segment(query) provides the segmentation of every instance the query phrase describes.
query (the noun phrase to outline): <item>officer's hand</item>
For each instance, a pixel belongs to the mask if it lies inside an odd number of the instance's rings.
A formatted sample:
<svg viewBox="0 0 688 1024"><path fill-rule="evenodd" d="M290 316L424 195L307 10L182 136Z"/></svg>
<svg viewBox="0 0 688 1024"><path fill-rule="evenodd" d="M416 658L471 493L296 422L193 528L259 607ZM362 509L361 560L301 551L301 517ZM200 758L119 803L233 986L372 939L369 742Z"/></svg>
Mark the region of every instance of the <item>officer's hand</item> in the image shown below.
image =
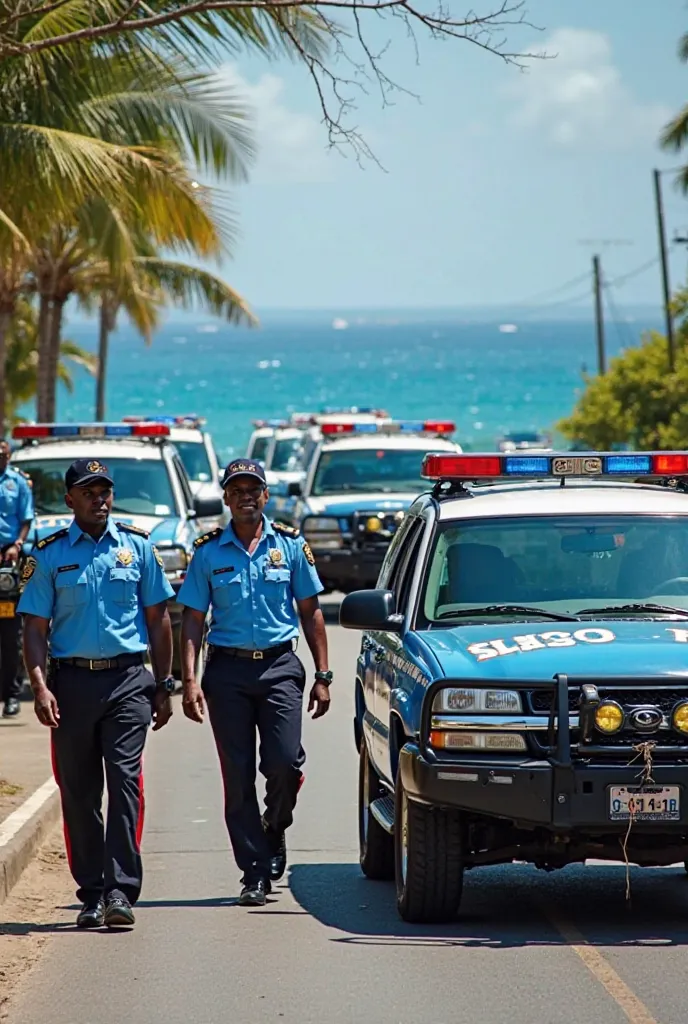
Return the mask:
<svg viewBox="0 0 688 1024"><path fill-rule="evenodd" d="M166 691L156 692L154 699L153 712L154 725L153 723L153 731L157 731L167 724L173 713L173 709L171 697Z"/></svg>
<svg viewBox="0 0 688 1024"><path fill-rule="evenodd" d="M202 723L204 719L204 700L201 688L195 680L194 681L184 685L183 690L182 707L184 715L192 721Z"/></svg>
<svg viewBox="0 0 688 1024"><path fill-rule="evenodd" d="M19 557L19 547L15 544L10 544L5 550L3 556L3 562L7 564L16 564Z"/></svg>
<svg viewBox="0 0 688 1024"><path fill-rule="evenodd" d="M316 681L313 686L310 692L308 708L308 712L312 711L315 707L315 712L312 716L313 720L317 719L326 714L330 706L330 702L329 687L321 681Z"/></svg>
<svg viewBox="0 0 688 1024"><path fill-rule="evenodd" d="M45 686L39 689L34 691L34 707L35 713L40 723L46 727L55 728L59 727L59 720L60 716L57 702L53 693Z"/></svg>

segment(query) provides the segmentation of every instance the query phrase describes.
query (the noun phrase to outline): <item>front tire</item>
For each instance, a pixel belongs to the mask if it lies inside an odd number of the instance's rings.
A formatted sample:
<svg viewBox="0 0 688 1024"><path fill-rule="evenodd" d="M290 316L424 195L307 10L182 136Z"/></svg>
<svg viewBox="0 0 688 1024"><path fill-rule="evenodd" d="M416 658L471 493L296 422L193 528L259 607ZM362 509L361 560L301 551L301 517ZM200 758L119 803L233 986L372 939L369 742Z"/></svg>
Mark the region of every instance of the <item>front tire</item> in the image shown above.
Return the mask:
<svg viewBox="0 0 688 1024"><path fill-rule="evenodd" d="M359 774L359 834L360 866L366 877L375 880L389 880L394 878L394 841L392 836L384 830L370 812L370 804L376 799L384 794L379 777L370 761L364 736L360 743Z"/></svg>
<svg viewBox="0 0 688 1024"><path fill-rule="evenodd" d="M412 923L442 923L454 920L457 916L462 894L464 871L460 812L414 803L408 797L403 787L400 772L397 779L395 806L395 868L398 912L403 920Z"/></svg>

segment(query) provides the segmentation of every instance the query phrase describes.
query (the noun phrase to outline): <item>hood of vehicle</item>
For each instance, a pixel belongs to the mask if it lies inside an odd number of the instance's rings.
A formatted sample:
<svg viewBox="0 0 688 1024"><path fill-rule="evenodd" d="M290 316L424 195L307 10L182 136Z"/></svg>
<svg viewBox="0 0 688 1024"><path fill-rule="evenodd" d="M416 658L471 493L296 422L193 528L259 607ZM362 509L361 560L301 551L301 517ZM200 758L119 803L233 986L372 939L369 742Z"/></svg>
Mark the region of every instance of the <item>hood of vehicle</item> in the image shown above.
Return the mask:
<svg viewBox="0 0 688 1024"><path fill-rule="evenodd" d="M170 517L162 518L144 515L113 514L113 519L126 525L131 525L148 532L153 543L158 544L178 543L185 521L177 517ZM28 552L36 541L58 530L71 525L72 517L68 515L38 515L34 520L25 548Z"/></svg>
<svg viewBox="0 0 688 1024"><path fill-rule="evenodd" d="M580 622L541 621L528 623L495 623L487 625L469 625L425 631L418 634L436 657L445 676L462 678L550 680L556 673L566 673L572 676L649 676L685 674L688 670L688 621L625 621L601 620Z"/></svg>
<svg viewBox="0 0 688 1024"><path fill-rule="evenodd" d="M303 514L320 515L347 516L359 511L396 511L408 509L416 498L418 494L362 494L335 495L323 497L307 497L307 508Z"/></svg>

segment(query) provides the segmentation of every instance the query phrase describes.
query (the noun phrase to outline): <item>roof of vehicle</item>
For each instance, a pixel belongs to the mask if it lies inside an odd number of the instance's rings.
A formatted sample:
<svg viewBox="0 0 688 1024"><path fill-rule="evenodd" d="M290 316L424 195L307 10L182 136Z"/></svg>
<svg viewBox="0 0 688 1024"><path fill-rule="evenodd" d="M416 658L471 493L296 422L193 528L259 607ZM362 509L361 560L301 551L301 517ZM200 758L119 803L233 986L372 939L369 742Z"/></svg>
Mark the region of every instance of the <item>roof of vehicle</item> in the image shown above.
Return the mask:
<svg viewBox="0 0 688 1024"><path fill-rule="evenodd" d="M173 442L176 441L191 442L204 444L204 432L201 428L185 427L176 427L172 426L170 429L170 438Z"/></svg>
<svg viewBox="0 0 688 1024"><path fill-rule="evenodd" d="M427 452L438 451L460 452L459 444L449 440L415 434L393 434L377 433L375 434L360 434L334 435L323 440L322 450L328 452L334 450L375 450L388 449L415 450Z"/></svg>
<svg viewBox="0 0 688 1024"><path fill-rule="evenodd" d="M66 441L49 439L21 447L13 452L12 462L32 461L36 459L66 459L73 460L90 456L99 456L107 463L108 458L125 458L157 460L161 459L164 444L159 441L155 443L145 440L94 438Z"/></svg>
<svg viewBox="0 0 688 1024"><path fill-rule="evenodd" d="M284 440L300 440L304 438L305 434L304 430L296 427L275 428L274 433L275 441Z"/></svg>
<svg viewBox="0 0 688 1024"><path fill-rule="evenodd" d="M647 514L688 515L688 494L652 484L609 482L568 481L563 488L558 481L536 481L525 483L502 483L471 488L470 495L444 499L440 502L439 519L444 522L456 519L502 517L507 516L611 514Z"/></svg>

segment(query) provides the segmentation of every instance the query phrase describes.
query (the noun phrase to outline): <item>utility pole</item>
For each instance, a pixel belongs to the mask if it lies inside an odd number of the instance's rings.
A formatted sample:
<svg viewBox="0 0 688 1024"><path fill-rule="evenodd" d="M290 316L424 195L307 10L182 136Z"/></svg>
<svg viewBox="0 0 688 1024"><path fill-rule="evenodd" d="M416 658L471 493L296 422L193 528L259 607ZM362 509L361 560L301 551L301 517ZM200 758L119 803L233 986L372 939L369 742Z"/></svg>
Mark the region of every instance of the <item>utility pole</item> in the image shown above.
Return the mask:
<svg viewBox="0 0 688 1024"><path fill-rule="evenodd" d="M656 212L662 281L663 300L668 348L669 369L672 373L675 368L675 344L673 319L670 306L670 290L666 234L661 184L661 172L656 168L653 172Z"/></svg>
<svg viewBox="0 0 688 1024"><path fill-rule="evenodd" d="M606 371L605 337L604 332L604 319L602 297L602 277L600 263L600 259L598 255L593 255L592 259L593 271L593 279L595 306L595 315L598 363L598 373L602 376Z"/></svg>

